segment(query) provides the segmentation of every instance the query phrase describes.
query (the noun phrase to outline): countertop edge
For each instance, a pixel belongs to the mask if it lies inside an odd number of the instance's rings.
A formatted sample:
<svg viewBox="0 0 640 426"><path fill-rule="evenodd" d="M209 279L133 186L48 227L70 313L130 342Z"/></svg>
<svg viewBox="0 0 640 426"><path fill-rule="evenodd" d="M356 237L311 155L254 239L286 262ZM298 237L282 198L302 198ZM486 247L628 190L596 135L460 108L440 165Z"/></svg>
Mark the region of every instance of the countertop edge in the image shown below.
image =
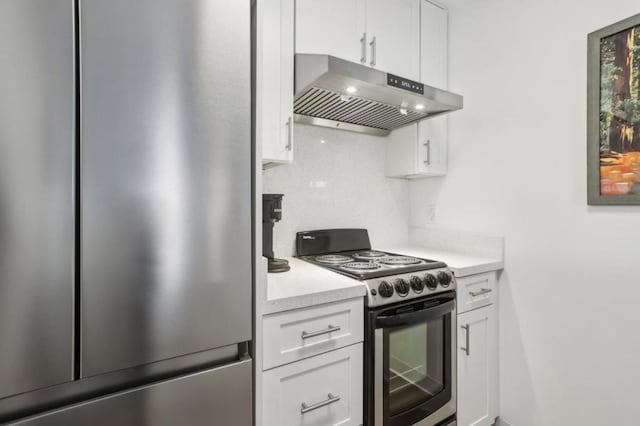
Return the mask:
<svg viewBox="0 0 640 426"><path fill-rule="evenodd" d="M504 261L500 259L466 254L434 248L418 246L407 246L403 247L398 247L390 248L385 251L390 251L425 258L442 261L455 273L457 277L462 277L481 273L497 271L504 269Z"/></svg>
<svg viewBox="0 0 640 426"><path fill-rule="evenodd" d="M464 277L477 274L489 272L493 272L498 271L504 269L504 262L497 260L486 260L488 262L472 266L460 267L449 267L454 273L456 277Z"/></svg>
<svg viewBox="0 0 640 426"><path fill-rule="evenodd" d="M363 298L366 294L366 286L364 284L348 287L316 292L288 297L263 301L262 306L262 311L263 315L267 315L329 303L341 301L356 298Z"/></svg>

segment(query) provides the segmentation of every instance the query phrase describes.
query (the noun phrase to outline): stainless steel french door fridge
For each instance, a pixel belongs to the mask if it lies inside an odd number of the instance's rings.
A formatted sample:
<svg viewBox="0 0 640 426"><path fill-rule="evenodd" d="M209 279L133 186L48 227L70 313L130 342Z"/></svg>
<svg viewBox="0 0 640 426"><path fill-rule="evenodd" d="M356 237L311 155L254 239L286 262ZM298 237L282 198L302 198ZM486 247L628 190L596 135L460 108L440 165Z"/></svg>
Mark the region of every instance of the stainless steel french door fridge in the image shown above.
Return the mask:
<svg viewBox="0 0 640 426"><path fill-rule="evenodd" d="M252 368L249 348L252 337L251 101L250 0L0 0L0 421L34 426L65 425L250 425L252 421Z"/></svg>

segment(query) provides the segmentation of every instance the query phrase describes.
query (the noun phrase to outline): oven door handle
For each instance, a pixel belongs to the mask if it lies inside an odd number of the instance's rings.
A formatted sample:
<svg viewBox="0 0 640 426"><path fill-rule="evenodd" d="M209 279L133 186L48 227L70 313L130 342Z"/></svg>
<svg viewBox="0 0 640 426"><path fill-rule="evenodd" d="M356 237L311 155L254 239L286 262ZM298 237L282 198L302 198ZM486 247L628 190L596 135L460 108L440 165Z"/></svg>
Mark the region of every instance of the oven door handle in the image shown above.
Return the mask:
<svg viewBox="0 0 640 426"><path fill-rule="evenodd" d="M443 316L451 312L455 309L455 300L451 300L441 303L435 306L416 311L385 316L378 316L376 319L376 328L385 327L396 327L410 325L422 322Z"/></svg>

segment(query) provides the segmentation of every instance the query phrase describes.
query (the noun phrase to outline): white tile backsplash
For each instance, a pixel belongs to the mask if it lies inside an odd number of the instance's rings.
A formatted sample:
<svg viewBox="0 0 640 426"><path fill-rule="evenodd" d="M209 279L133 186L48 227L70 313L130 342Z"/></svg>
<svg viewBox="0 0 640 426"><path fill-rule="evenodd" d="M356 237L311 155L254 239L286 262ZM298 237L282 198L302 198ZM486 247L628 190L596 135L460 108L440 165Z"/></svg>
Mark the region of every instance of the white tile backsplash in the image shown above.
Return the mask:
<svg viewBox="0 0 640 426"><path fill-rule="evenodd" d="M447 252L452 252L470 256L477 256L498 259L504 259L504 239L502 236L479 232L447 228L443 228L438 226L428 226L424 227L409 227L409 241L410 245L418 247L427 247L431 249L440 250Z"/></svg>
<svg viewBox="0 0 640 426"><path fill-rule="evenodd" d="M294 160L292 164L279 166L265 170L263 176L263 193L284 193L282 220L274 226L274 250L277 257L295 254L295 233L302 230L348 227L367 227L373 247L402 245L408 243L409 200L408 181L401 179L389 179L384 176L385 138L305 125L295 124Z"/></svg>

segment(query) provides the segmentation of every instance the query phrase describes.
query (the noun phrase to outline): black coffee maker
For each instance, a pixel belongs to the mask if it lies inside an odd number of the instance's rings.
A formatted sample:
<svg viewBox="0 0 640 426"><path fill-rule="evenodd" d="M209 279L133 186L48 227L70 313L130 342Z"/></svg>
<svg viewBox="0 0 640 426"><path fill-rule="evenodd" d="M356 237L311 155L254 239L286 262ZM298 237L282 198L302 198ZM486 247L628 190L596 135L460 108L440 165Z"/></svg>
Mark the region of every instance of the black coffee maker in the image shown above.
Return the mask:
<svg viewBox="0 0 640 426"><path fill-rule="evenodd" d="M268 272L285 272L291 270L287 260L275 258L273 250L273 231L275 222L281 221L282 215L282 202L283 194L263 194L263 256L268 258Z"/></svg>

